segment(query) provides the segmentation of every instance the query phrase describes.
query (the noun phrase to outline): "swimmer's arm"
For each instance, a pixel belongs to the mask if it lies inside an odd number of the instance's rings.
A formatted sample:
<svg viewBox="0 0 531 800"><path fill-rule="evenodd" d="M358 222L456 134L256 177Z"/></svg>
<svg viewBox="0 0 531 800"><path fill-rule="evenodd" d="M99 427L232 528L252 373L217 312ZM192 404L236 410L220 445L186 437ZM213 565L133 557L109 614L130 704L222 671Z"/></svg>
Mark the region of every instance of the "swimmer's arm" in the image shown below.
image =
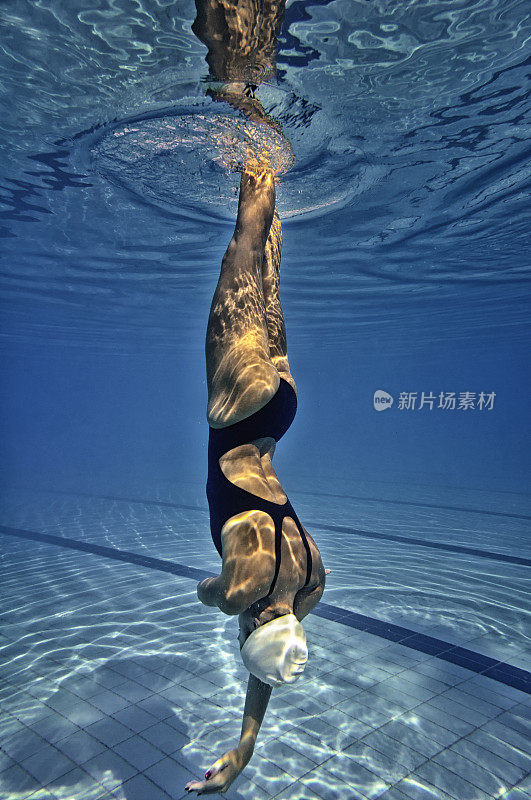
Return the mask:
<svg viewBox="0 0 531 800"><path fill-rule="evenodd" d="M240 613L243 609L231 602L227 590L226 580L223 573L216 577L210 577L200 582L197 587L197 595L201 603L208 606L216 606L224 613L228 615L235 615Z"/></svg>
<svg viewBox="0 0 531 800"><path fill-rule="evenodd" d="M223 591L221 585L221 575L216 577L210 577L203 580L197 585L197 595L200 602L207 606L219 606L219 603L222 602L223 596Z"/></svg>
<svg viewBox="0 0 531 800"><path fill-rule="evenodd" d="M306 616L308 615L321 599L324 589L324 585L319 585L308 593L302 594L304 590L300 590L295 597L293 605L293 612L299 622Z"/></svg>
<svg viewBox="0 0 531 800"><path fill-rule="evenodd" d="M237 750L242 760L242 770L251 758L253 753L255 744L269 701L271 695L272 687L264 683L251 673L249 677L240 738Z"/></svg>
<svg viewBox="0 0 531 800"><path fill-rule="evenodd" d="M324 591L326 580L326 575L330 573L329 569L325 570L321 562L319 566L318 578L319 582L313 589L305 588L299 590L295 596L293 606L293 612L299 622L315 607L320 600Z"/></svg>
<svg viewBox="0 0 531 800"><path fill-rule="evenodd" d="M268 704L271 692L271 687L263 683L251 674L249 678L240 741L236 748L229 750L216 761L206 772L204 781L190 781L185 787L187 791L196 791L200 794L215 792L225 792L251 759L254 749L255 742Z"/></svg>

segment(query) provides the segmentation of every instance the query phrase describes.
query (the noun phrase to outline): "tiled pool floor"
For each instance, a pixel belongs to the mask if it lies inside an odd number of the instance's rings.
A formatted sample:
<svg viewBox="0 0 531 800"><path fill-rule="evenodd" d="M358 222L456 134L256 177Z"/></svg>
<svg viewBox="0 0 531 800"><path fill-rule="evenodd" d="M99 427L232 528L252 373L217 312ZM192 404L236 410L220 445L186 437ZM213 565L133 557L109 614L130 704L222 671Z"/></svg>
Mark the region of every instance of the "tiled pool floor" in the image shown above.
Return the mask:
<svg viewBox="0 0 531 800"><path fill-rule="evenodd" d="M143 566L0 533L2 564L0 795L3 800L86 800L90 799L158 800L188 796L183 787L238 741L247 674L238 660L237 621L199 604L195 595L196 580ZM252 760L225 796L232 799L323 800L345 798L396 800L482 800L531 798L531 695L504 682L366 631L312 614L305 621L311 657L303 681L273 693ZM179 511L179 527L190 534L173 537L157 505L136 509L133 524L126 507L114 504L115 520L101 544L143 553L148 542L150 555L210 571L220 568L207 536L197 537L184 510ZM75 538L96 542L95 530L105 517L97 507L69 517L64 505L41 496L32 508L19 496L2 519L3 524ZM334 587L334 568L325 600L348 609L347 587ZM514 634L511 664L525 669L524 638ZM421 628L418 615L411 618L411 629L444 636L439 623ZM465 646L473 651L478 631L469 629Z"/></svg>

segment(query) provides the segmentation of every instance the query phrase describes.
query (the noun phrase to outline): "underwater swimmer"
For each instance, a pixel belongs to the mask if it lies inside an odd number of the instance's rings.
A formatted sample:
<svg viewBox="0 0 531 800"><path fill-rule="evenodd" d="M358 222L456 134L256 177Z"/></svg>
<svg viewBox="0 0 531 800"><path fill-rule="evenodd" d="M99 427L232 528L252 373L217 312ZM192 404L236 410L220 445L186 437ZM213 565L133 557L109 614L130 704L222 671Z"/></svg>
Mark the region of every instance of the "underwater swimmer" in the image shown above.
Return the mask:
<svg viewBox="0 0 531 800"><path fill-rule="evenodd" d="M251 758L273 687L296 681L303 672L308 656L302 620L319 601L325 588L325 571L317 545L298 519L273 469L272 460L276 444L293 420L296 408L296 385L289 368L284 321L278 293L282 236L280 222L276 209L274 176L270 170L256 165L242 174L236 227L224 257L209 316L206 339L209 439L209 474L207 483L212 539L222 558L221 575L200 582L197 591L200 601L229 615L239 615L239 639L241 656L249 675L240 741L207 770L204 781L190 781L185 789L202 794L226 791Z"/></svg>

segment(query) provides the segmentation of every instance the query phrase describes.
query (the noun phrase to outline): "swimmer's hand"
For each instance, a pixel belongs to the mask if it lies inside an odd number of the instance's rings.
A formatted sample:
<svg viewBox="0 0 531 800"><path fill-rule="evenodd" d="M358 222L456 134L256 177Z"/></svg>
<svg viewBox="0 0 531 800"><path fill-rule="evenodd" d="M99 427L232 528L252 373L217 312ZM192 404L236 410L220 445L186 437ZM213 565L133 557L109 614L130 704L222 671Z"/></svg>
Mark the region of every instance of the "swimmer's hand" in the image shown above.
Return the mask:
<svg viewBox="0 0 531 800"><path fill-rule="evenodd" d="M331 573L331 569L327 568L326 570L325 568L325 574L329 574Z"/></svg>
<svg viewBox="0 0 531 800"><path fill-rule="evenodd" d="M186 792L191 792L196 791L198 795L210 793L225 792L230 786L246 765L249 759L245 759L243 752L237 748L229 751L217 760L206 772L204 781L191 781L185 785Z"/></svg>

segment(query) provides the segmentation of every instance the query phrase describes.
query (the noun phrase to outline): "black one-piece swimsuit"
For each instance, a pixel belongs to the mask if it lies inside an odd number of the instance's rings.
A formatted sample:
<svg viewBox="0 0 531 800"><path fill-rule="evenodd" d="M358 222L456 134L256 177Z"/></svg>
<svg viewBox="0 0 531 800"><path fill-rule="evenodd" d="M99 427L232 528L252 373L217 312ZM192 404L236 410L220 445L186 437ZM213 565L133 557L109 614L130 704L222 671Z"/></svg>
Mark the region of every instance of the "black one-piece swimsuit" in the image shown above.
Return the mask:
<svg viewBox="0 0 531 800"><path fill-rule="evenodd" d="M280 377L280 384L277 391L264 407L245 419L221 429L209 428L207 496L209 505L211 534L218 553L222 556L222 546L221 533L223 526L228 519L245 511L261 510L269 514L274 521L275 529L275 549L276 563L274 576L267 596L272 594L279 573L281 556L282 524L285 517L289 516L295 521L307 555L307 572L305 586L309 583L312 570L312 560L310 548L305 532L289 500L282 504L263 499L233 484L224 474L219 463L221 457L234 448L261 438L271 437L278 442L289 428L295 416L297 405L297 398L294 390L286 380Z"/></svg>

